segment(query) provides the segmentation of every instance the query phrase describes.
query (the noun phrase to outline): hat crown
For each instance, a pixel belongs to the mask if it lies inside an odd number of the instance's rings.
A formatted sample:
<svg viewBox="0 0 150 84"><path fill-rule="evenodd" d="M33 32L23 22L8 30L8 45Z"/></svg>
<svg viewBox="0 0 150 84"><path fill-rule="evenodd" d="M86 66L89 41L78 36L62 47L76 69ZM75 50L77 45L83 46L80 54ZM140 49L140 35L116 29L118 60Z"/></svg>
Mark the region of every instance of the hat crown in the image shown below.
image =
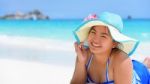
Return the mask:
<svg viewBox="0 0 150 84"><path fill-rule="evenodd" d="M107 12L103 12L103 13L99 15L99 19L104 22L110 25L115 27L115 28L121 32L123 29L123 22L120 16L119 15Z"/></svg>

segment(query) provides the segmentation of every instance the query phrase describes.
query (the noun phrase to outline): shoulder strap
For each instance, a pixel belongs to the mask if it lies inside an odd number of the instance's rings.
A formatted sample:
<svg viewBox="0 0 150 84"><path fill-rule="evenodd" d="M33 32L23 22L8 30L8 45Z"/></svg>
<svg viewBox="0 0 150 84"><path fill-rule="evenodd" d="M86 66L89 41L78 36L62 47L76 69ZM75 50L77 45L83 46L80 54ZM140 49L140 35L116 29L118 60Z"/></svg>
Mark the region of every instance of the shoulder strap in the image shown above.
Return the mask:
<svg viewBox="0 0 150 84"><path fill-rule="evenodd" d="M106 80L108 83L109 79L109 61L110 63L109 57L106 65Z"/></svg>
<svg viewBox="0 0 150 84"><path fill-rule="evenodd" d="M89 58L87 63L86 66L87 72L89 69L90 65L93 58L93 55L91 55L90 58Z"/></svg>

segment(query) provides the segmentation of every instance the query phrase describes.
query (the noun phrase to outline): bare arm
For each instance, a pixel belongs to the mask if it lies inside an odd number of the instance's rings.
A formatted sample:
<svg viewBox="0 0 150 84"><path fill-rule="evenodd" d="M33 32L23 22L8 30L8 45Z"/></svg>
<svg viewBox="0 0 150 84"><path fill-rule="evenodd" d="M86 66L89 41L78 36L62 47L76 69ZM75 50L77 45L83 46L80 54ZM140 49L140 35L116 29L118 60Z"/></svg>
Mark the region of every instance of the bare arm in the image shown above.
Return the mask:
<svg viewBox="0 0 150 84"><path fill-rule="evenodd" d="M119 55L115 56L114 72L114 80L115 84L132 84L132 72L133 68L131 59L123 52L120 52Z"/></svg>
<svg viewBox="0 0 150 84"><path fill-rule="evenodd" d="M75 68L73 76L71 82L71 84L85 84L86 80L86 76L87 74L85 65L88 57L87 58L88 54L87 50L83 47L83 43L79 44L79 46L76 42L75 44L75 50L77 54Z"/></svg>
<svg viewBox="0 0 150 84"><path fill-rule="evenodd" d="M77 59L76 62L75 69L71 82L71 84L85 84L86 80L86 73L87 75L85 65L84 63L80 63Z"/></svg>

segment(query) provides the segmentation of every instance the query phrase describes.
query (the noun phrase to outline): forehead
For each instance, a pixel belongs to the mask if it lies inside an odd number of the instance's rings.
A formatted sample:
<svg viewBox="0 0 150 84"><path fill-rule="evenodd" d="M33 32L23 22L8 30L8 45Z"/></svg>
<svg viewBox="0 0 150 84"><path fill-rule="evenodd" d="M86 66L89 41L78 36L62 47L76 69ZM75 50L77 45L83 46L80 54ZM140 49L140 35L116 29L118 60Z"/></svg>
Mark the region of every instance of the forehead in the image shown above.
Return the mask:
<svg viewBox="0 0 150 84"><path fill-rule="evenodd" d="M94 26L90 29L95 31L98 32L109 33L109 31L107 27L108 26L99 25L95 25L97 26Z"/></svg>

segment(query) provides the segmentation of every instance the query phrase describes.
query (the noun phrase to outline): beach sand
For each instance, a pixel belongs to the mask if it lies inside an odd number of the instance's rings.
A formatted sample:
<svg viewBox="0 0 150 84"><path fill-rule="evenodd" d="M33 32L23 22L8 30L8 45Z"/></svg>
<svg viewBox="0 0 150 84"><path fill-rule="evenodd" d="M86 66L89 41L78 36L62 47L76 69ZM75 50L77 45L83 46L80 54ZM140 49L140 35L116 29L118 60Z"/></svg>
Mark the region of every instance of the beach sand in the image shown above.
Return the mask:
<svg viewBox="0 0 150 84"><path fill-rule="evenodd" d="M19 61L15 60L1 59L0 60L0 68L1 66L0 73L0 84L69 84L69 82L71 78L70 78L72 74L73 70L73 68L72 67L62 66L46 64L35 62Z"/></svg>

